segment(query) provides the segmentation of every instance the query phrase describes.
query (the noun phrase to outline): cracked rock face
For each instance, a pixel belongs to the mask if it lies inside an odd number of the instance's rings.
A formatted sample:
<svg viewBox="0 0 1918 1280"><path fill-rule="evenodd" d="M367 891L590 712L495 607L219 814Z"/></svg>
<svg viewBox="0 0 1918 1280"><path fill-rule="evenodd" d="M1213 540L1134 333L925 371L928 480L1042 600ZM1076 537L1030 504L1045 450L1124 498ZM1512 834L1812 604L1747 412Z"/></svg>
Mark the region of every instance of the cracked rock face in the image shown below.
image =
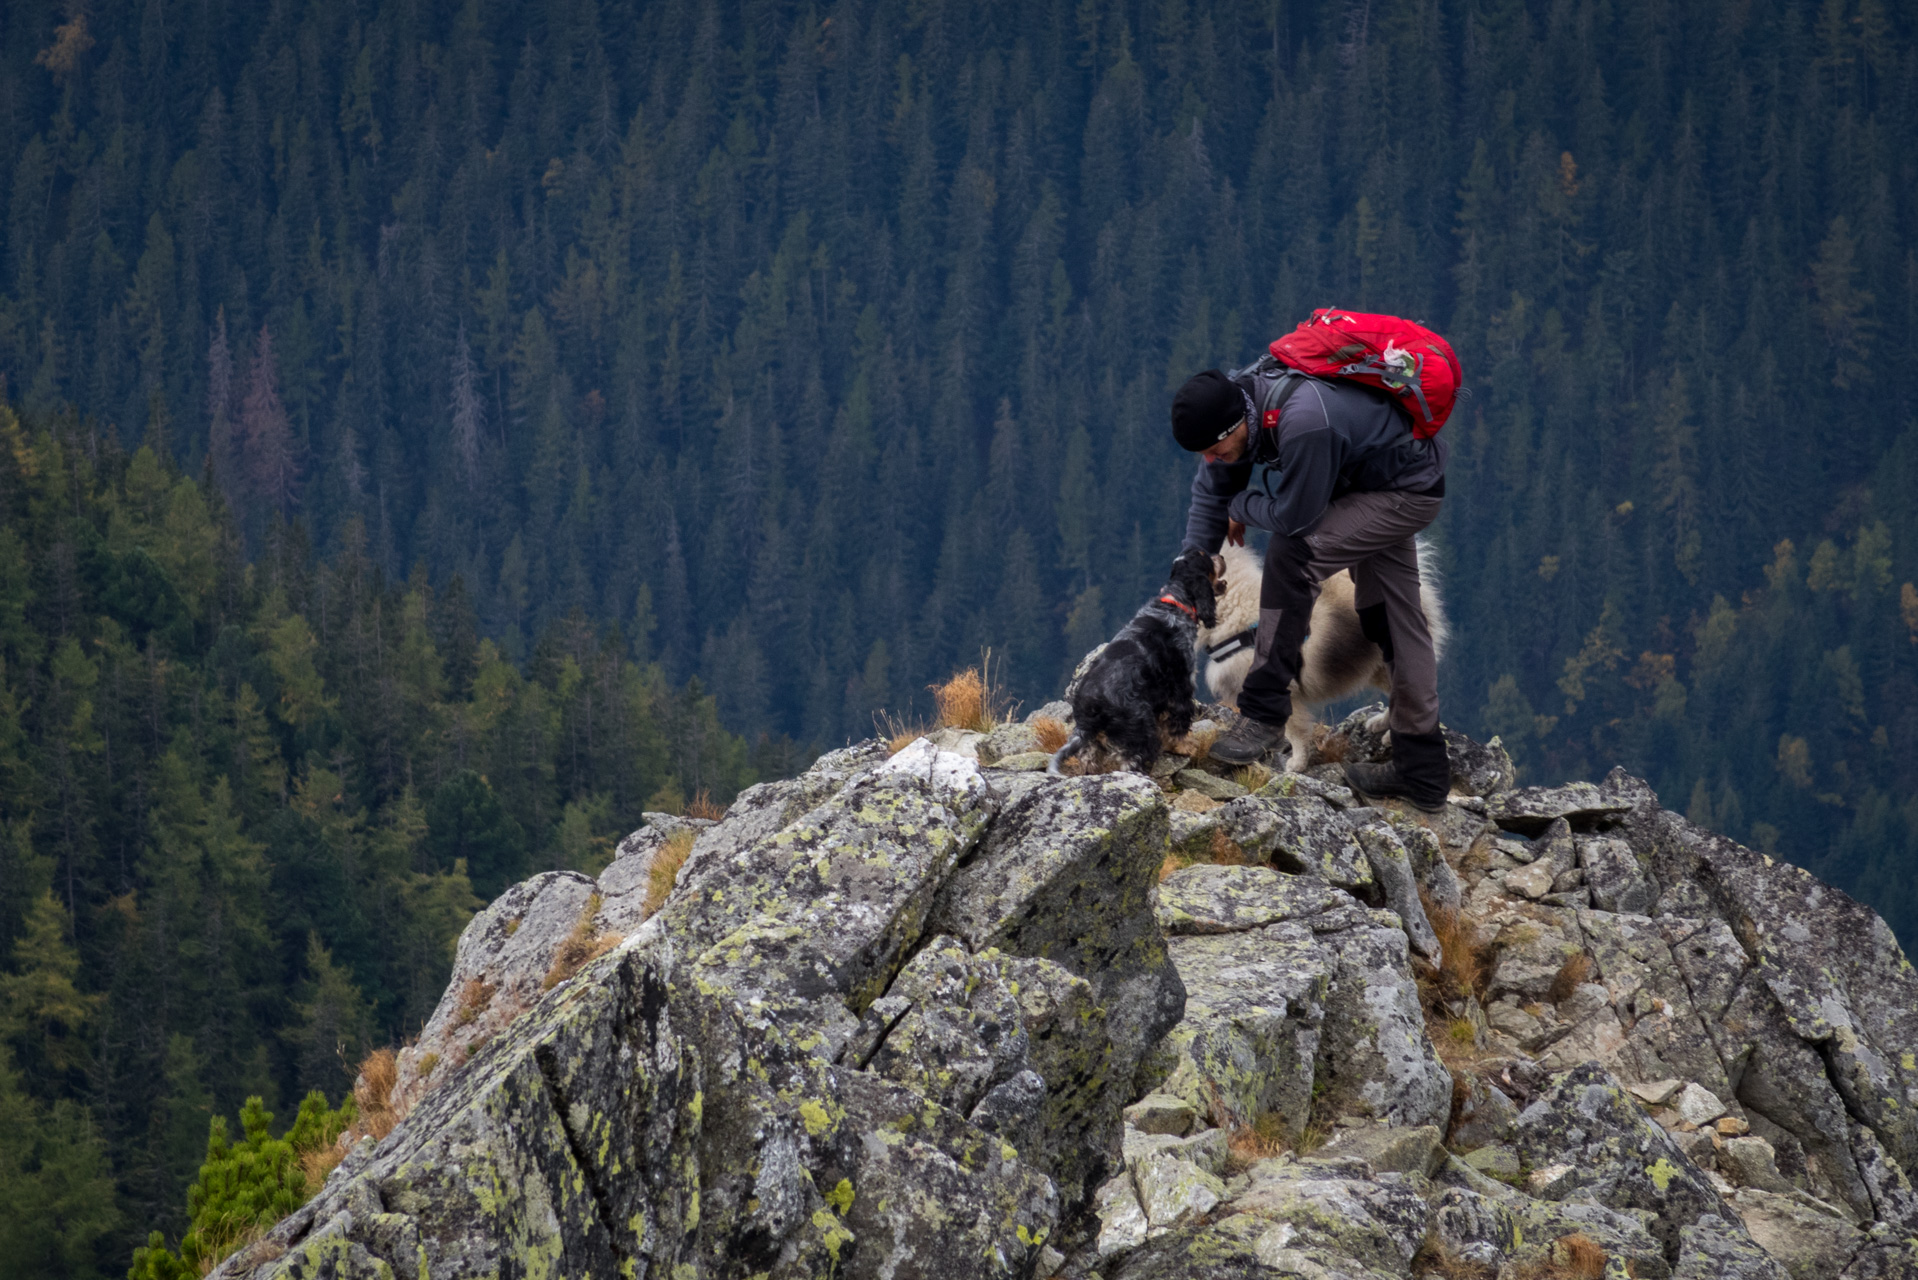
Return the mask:
<svg viewBox="0 0 1918 1280"><path fill-rule="evenodd" d="M751 787L713 824L651 814L598 879L550 872L507 890L462 935L452 982L419 1041L400 1056L399 1127L350 1151L318 1195L220 1272L260 1277L632 1276L639 1280L818 1277L1345 1278L1571 1274L1601 1252L1603 1274L1654 1280L1875 1280L1918 1276L1918 978L1877 916L1804 873L1668 815L1636 778L1513 790L1509 758L1448 731L1455 799L1435 816L1363 805L1328 772L1277 775L1250 792L1200 753L1154 779L1126 773L1057 778L1026 768L1032 730L1016 725L986 735L946 731L891 755L876 741L828 754L800 777ZM693 848L664 907L643 918L652 858L682 832ZM1365 710L1340 725L1351 760L1388 754ZM610 949L575 972L554 962L594 934Z"/></svg>

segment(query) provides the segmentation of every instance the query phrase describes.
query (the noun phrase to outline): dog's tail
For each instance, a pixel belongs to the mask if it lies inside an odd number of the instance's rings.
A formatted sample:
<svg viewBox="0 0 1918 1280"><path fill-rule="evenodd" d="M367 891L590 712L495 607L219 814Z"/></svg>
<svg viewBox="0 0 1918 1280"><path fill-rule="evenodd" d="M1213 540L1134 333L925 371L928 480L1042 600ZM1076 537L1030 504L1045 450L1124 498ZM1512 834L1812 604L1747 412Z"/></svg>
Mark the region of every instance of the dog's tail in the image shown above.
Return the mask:
<svg viewBox="0 0 1918 1280"><path fill-rule="evenodd" d="M1438 548L1428 538L1417 538L1416 550L1421 586L1421 601L1432 639L1435 658L1442 659L1450 644L1451 628L1446 608L1443 600Z"/></svg>
<svg viewBox="0 0 1918 1280"><path fill-rule="evenodd" d="M1085 746L1084 736L1075 732L1060 749L1051 756L1047 766L1047 773L1051 776L1063 776L1062 767L1065 761L1071 758Z"/></svg>

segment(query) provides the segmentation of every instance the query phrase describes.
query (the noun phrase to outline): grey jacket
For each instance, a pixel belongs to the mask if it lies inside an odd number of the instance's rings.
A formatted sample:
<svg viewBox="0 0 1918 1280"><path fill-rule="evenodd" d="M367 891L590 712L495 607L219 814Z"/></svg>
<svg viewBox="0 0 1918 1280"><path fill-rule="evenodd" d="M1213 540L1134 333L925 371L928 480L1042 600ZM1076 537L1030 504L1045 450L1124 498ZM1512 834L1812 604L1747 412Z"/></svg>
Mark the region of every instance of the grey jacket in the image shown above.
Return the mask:
<svg viewBox="0 0 1918 1280"><path fill-rule="evenodd" d="M1348 382L1304 378L1274 417L1288 370L1268 358L1230 376L1247 398L1252 423L1247 451L1237 463L1199 463L1192 487L1184 545L1214 554L1223 542L1229 518L1285 537L1309 534L1334 499L1353 492L1441 490L1448 447L1442 438L1414 439L1409 419L1379 394Z"/></svg>

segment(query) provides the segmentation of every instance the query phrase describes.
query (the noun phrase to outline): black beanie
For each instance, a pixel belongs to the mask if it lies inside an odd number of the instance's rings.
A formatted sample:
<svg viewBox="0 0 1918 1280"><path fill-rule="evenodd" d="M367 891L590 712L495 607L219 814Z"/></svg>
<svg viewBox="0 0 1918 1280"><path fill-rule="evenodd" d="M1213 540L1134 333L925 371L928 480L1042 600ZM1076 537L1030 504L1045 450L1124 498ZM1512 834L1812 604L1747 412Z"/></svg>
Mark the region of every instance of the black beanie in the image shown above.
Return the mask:
<svg viewBox="0 0 1918 1280"><path fill-rule="evenodd" d="M1210 448L1231 431L1246 415L1244 398L1239 388L1217 369L1208 369L1189 378L1176 393L1171 406L1171 423L1176 440L1182 448L1190 452L1201 452Z"/></svg>

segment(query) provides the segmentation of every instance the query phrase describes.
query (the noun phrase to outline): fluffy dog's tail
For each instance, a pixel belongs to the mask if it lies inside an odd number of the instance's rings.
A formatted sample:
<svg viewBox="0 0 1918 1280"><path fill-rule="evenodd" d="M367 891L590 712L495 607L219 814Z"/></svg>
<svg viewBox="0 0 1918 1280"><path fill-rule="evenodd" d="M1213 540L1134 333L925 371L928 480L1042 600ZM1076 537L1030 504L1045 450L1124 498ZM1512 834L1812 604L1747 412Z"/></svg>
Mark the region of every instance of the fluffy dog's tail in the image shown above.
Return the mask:
<svg viewBox="0 0 1918 1280"><path fill-rule="evenodd" d="M1085 746L1084 736L1075 732L1059 750L1052 755L1047 766L1047 773L1051 776L1063 776L1062 765Z"/></svg>
<svg viewBox="0 0 1918 1280"><path fill-rule="evenodd" d="M1415 543L1421 586L1421 601L1433 643L1435 658L1443 658L1451 639L1451 627L1442 595L1442 579L1440 574L1438 549L1431 541L1421 537Z"/></svg>

